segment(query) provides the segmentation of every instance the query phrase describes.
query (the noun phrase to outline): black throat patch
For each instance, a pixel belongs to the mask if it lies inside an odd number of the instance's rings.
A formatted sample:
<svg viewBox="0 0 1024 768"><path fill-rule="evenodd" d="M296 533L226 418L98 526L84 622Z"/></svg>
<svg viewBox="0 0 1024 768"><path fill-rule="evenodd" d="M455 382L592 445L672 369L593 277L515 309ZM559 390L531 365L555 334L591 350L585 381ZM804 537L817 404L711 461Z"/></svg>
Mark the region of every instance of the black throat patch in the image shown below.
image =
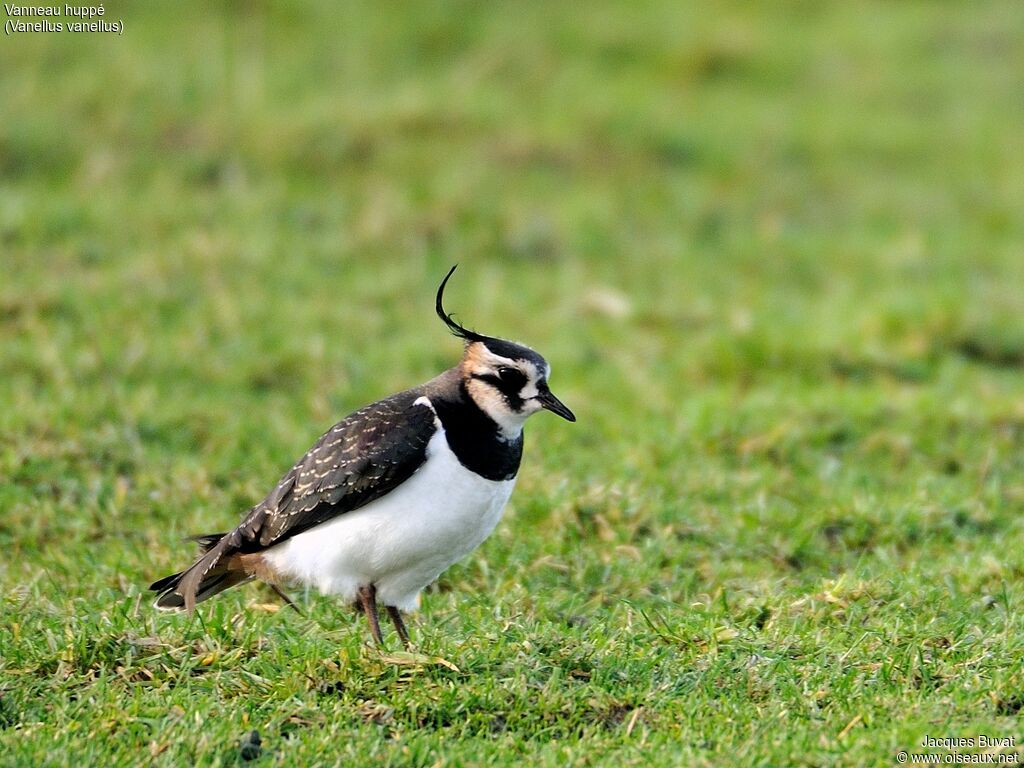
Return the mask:
<svg viewBox="0 0 1024 768"><path fill-rule="evenodd" d="M461 385L457 399L435 396L431 396L431 402L444 428L448 445L464 467L489 480L501 481L515 478L521 461L523 442L522 434L513 440L507 440L503 436L498 425L479 408Z"/></svg>

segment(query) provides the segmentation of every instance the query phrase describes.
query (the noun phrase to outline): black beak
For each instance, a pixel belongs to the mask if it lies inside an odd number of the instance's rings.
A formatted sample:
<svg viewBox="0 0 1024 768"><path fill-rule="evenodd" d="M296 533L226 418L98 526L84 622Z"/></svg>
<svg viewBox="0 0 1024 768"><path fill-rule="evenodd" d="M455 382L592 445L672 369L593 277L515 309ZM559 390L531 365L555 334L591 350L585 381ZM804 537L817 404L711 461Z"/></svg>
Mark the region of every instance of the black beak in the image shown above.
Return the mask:
<svg viewBox="0 0 1024 768"><path fill-rule="evenodd" d="M543 408L554 413L570 422L575 422L576 418L572 411L545 387L537 394L537 399L541 404Z"/></svg>

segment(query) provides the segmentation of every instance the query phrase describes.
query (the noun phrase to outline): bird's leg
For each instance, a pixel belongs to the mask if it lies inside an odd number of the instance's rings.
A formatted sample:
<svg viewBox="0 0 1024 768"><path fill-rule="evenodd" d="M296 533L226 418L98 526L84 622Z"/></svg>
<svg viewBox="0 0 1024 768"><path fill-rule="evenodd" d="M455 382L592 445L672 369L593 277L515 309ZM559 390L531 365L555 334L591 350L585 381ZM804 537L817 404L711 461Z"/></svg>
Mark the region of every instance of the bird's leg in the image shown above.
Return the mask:
<svg viewBox="0 0 1024 768"><path fill-rule="evenodd" d="M359 587L358 594L359 603L369 622L372 636L377 645L383 645L381 633L378 618L376 600L376 590L374 584L370 584Z"/></svg>
<svg viewBox="0 0 1024 768"><path fill-rule="evenodd" d="M406 650L410 649L410 643L409 636L400 612L396 607L388 605L387 608L388 613L393 623Z"/></svg>
<svg viewBox="0 0 1024 768"><path fill-rule="evenodd" d="M279 587L275 584L269 583L270 588L290 607L301 616L304 616L303 612L293 600Z"/></svg>

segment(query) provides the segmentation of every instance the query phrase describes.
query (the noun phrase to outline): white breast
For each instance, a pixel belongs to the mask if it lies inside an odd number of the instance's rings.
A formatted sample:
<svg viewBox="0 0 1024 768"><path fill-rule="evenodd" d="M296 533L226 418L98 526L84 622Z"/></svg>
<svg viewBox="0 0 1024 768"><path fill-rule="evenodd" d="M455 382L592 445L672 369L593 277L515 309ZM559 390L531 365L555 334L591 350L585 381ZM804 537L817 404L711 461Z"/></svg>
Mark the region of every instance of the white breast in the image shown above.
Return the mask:
<svg viewBox="0 0 1024 768"><path fill-rule="evenodd" d="M419 607L419 593L448 567L477 547L495 528L516 480L490 481L462 467L448 445L440 422L426 449L426 461L407 481L380 499L295 536L265 552L265 557L273 569L291 581L317 587L322 593L338 595L347 601L355 601L358 587L374 583L379 603L408 611Z"/></svg>

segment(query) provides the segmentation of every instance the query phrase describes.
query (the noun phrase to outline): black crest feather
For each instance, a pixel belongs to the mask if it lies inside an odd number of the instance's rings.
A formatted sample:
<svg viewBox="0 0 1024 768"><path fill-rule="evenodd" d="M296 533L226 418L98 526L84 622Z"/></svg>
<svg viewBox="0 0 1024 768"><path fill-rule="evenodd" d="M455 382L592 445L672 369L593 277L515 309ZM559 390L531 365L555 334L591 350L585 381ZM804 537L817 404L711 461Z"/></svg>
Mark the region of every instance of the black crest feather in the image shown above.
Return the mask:
<svg viewBox="0 0 1024 768"><path fill-rule="evenodd" d="M455 321L450 313L445 312L442 301L444 290L448 281L456 269L458 265L453 265L439 286L436 297L436 310L437 314L455 336L471 341L485 341L490 338L464 327Z"/></svg>

